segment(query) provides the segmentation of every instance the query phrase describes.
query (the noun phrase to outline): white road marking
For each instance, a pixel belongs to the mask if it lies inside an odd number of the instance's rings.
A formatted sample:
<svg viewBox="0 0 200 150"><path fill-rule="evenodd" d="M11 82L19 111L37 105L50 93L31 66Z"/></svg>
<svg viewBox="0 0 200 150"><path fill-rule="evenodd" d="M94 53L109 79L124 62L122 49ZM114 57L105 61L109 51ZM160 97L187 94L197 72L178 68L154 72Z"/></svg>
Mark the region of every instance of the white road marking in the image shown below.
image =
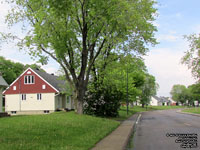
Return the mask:
<svg viewBox="0 0 200 150"><path fill-rule="evenodd" d="M136 124L138 124L139 120L141 116L141 115L140 113L137 119Z"/></svg>
<svg viewBox="0 0 200 150"><path fill-rule="evenodd" d="M184 123L184 125L188 126L192 126L190 124L186 123Z"/></svg>

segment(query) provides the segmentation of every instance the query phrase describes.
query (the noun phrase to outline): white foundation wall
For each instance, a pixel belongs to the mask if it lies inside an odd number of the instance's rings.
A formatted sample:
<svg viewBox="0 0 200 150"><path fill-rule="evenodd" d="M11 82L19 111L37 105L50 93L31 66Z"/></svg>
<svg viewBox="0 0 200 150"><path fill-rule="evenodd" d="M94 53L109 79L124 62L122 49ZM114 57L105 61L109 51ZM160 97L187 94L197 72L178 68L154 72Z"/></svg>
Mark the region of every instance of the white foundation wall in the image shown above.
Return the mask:
<svg viewBox="0 0 200 150"><path fill-rule="evenodd" d="M21 93L20 95L18 94L10 95L6 95L6 111L30 111L47 110L55 110L55 93L41 93L42 97L42 99L41 100L37 100L37 94L26 94L26 100L21 100Z"/></svg>

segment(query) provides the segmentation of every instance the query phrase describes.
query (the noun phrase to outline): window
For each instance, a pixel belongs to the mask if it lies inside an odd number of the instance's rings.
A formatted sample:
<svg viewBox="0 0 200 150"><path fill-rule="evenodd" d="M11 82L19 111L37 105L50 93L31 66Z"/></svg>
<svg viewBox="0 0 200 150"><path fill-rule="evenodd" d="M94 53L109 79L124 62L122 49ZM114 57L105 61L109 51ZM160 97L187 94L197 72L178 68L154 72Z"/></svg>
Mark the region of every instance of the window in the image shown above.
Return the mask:
<svg viewBox="0 0 200 150"><path fill-rule="evenodd" d="M42 89L46 89L46 85L42 85Z"/></svg>
<svg viewBox="0 0 200 150"><path fill-rule="evenodd" d="M16 90L16 86L13 86L13 90Z"/></svg>
<svg viewBox="0 0 200 150"><path fill-rule="evenodd" d="M44 113L47 114L49 113L49 110L44 110Z"/></svg>
<svg viewBox="0 0 200 150"><path fill-rule="evenodd" d="M21 100L26 100L26 94L22 94L21 96Z"/></svg>
<svg viewBox="0 0 200 150"><path fill-rule="evenodd" d="M34 76L32 75L26 75L28 76L24 76L24 84L34 84Z"/></svg>
<svg viewBox="0 0 200 150"><path fill-rule="evenodd" d="M70 103L70 96L67 96L67 103Z"/></svg>
<svg viewBox="0 0 200 150"><path fill-rule="evenodd" d="M16 114L16 111L11 111L11 114Z"/></svg>
<svg viewBox="0 0 200 150"><path fill-rule="evenodd" d="M37 100L41 100L42 98L42 97L41 93L38 93L37 96Z"/></svg>

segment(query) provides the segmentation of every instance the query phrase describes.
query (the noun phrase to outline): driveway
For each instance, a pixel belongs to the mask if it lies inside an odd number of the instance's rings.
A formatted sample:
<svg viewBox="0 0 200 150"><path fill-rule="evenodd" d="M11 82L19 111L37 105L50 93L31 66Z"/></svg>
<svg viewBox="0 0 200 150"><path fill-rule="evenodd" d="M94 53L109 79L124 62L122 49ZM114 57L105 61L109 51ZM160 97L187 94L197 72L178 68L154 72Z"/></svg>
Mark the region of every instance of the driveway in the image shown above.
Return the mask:
<svg viewBox="0 0 200 150"><path fill-rule="evenodd" d="M137 125L136 130L132 139L131 139L133 143L133 147L128 149L131 150L179 150L188 149L193 150L200 149L200 117L184 114L176 113L177 110L163 110L161 111L157 111L147 112L143 113L140 120Z"/></svg>

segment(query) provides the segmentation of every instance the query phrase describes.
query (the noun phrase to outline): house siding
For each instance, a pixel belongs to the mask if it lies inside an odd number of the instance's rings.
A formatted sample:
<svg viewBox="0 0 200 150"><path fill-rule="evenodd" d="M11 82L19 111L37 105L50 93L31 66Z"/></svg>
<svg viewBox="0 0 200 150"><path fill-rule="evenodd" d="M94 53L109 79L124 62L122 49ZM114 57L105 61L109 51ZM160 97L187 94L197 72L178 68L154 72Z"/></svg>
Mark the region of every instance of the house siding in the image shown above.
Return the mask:
<svg viewBox="0 0 200 150"><path fill-rule="evenodd" d="M14 94L10 95L5 95L5 110L6 112L11 111L20 111L20 100L19 102L20 97L18 96L21 96L17 94Z"/></svg>
<svg viewBox="0 0 200 150"><path fill-rule="evenodd" d="M36 74L30 69L29 69L17 79L3 94L14 94L31 93L55 93L58 92L54 89L48 84L43 80ZM34 84L25 84L24 81L24 76L26 76L29 75L34 76ZM44 85L47 87L44 89L42 89L43 84ZM13 89L14 85L16 88L16 90Z"/></svg>
<svg viewBox="0 0 200 150"><path fill-rule="evenodd" d="M2 104L3 106L2 98L2 94L3 88L0 87L0 112L2 112Z"/></svg>
<svg viewBox="0 0 200 150"><path fill-rule="evenodd" d="M55 99L55 107L56 111L57 109L61 109L66 108L66 105L64 99L65 96L60 94L56 96Z"/></svg>
<svg viewBox="0 0 200 150"><path fill-rule="evenodd" d="M158 102L155 98L151 97L150 105L153 106L158 106Z"/></svg>
<svg viewBox="0 0 200 150"><path fill-rule="evenodd" d="M41 100L37 100L37 94L26 94L26 100L21 100L21 95L17 94L12 94L6 95L6 106L5 108L6 112L15 111L35 111L46 110L50 110L54 111L55 109L55 105L54 100L55 94L53 93L42 93L42 98Z"/></svg>

